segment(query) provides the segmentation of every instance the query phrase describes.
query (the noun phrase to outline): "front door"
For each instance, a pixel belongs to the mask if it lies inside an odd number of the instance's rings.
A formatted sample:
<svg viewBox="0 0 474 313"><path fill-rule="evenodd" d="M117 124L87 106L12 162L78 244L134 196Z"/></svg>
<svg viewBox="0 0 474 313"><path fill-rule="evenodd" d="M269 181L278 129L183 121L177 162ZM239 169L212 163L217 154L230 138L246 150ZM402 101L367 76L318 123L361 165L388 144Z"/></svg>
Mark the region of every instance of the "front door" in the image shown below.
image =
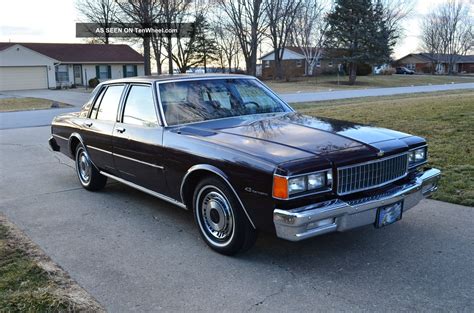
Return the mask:
<svg viewBox="0 0 474 313"><path fill-rule="evenodd" d="M73 65L74 80L74 84L77 85L83 85L82 74L82 65Z"/></svg>
<svg viewBox="0 0 474 313"><path fill-rule="evenodd" d="M139 185L151 190L161 193L165 192L165 183L162 164L160 164L162 152L162 138L163 130L158 122L156 106L153 97L151 85L134 84L129 87L128 94L125 99L121 116L115 126L113 134L113 148L114 162L121 178Z"/></svg>

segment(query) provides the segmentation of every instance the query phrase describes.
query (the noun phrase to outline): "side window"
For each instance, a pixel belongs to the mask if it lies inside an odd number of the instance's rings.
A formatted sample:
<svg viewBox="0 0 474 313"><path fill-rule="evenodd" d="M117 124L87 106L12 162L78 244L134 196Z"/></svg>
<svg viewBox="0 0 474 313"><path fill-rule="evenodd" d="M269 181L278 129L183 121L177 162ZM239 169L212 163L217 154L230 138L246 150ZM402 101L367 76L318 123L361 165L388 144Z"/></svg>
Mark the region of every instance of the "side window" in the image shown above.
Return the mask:
<svg viewBox="0 0 474 313"><path fill-rule="evenodd" d="M123 117L123 123L138 125L146 127L154 127L158 125L158 122L156 114L155 105L153 99L152 91L150 86L134 85L136 86L132 86L128 95L125 105Z"/></svg>
<svg viewBox="0 0 474 313"><path fill-rule="evenodd" d="M97 119L107 121L116 121L116 118L121 96L124 86L122 85L118 85L116 86L109 86L105 91L100 102L99 108L97 112ZM93 114L91 117L93 118ZM94 114L94 112L91 113Z"/></svg>
<svg viewBox="0 0 474 313"><path fill-rule="evenodd" d="M94 97L94 93L99 93L99 96L98 94L97 98L93 104L93 107L90 116L90 118L95 119L97 115L98 108L102 98L107 88L103 86L99 86L95 88L91 95L91 100L89 101L92 101Z"/></svg>

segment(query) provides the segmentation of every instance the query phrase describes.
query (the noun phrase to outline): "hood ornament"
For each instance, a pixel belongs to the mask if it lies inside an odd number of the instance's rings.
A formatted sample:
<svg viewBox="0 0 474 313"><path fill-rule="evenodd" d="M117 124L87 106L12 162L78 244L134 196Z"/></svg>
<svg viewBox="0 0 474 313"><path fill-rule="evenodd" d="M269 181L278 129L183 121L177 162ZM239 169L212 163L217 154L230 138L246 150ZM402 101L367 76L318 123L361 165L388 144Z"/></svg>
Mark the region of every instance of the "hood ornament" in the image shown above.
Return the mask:
<svg viewBox="0 0 474 313"><path fill-rule="evenodd" d="M379 150L379 152L377 154L378 157L380 157L384 156L385 152L383 150Z"/></svg>

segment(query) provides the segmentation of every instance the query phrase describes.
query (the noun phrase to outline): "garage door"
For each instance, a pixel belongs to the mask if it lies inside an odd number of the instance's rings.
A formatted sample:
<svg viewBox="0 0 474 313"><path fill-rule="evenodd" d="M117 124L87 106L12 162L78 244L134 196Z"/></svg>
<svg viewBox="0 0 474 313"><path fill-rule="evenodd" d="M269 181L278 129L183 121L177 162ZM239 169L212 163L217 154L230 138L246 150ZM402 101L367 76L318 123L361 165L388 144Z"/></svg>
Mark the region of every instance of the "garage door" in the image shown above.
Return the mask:
<svg viewBox="0 0 474 313"><path fill-rule="evenodd" d="M43 89L48 88L46 67L0 67L0 91L11 90L39 89Z"/></svg>

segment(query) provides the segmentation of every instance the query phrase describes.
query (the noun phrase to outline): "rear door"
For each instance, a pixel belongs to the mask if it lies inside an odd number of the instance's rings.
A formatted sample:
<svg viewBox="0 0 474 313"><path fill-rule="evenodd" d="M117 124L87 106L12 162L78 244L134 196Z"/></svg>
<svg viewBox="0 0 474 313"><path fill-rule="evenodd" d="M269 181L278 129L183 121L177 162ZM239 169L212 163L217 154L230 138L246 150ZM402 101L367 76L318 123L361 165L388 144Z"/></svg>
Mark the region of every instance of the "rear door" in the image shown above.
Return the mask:
<svg viewBox="0 0 474 313"><path fill-rule="evenodd" d="M113 153L112 137L115 125L118 115L118 111L125 86L123 83L116 85L111 85L104 87L93 106L89 118L83 122L83 139L86 145L92 160L97 167L110 173L116 173L112 151Z"/></svg>
<svg viewBox="0 0 474 313"><path fill-rule="evenodd" d="M115 165L121 178L134 183L151 190L161 193L165 193L165 183L161 159L162 155L162 140L163 130L159 123L157 112L158 111L151 84L130 84L127 89L119 119L115 126L113 134L113 149Z"/></svg>

